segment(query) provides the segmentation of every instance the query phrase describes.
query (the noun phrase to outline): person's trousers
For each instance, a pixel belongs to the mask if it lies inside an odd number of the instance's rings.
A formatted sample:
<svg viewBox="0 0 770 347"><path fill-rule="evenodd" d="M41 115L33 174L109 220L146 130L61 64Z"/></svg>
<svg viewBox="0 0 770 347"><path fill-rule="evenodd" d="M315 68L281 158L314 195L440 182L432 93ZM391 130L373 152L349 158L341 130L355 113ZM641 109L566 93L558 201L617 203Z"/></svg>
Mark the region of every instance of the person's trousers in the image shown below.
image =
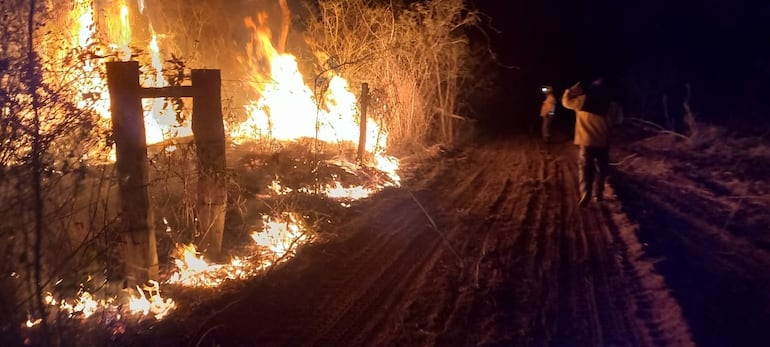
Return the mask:
<svg viewBox="0 0 770 347"><path fill-rule="evenodd" d="M541 117L542 119L541 135L544 140L549 140L551 136L551 124L553 120L553 115L548 115Z"/></svg>
<svg viewBox="0 0 770 347"><path fill-rule="evenodd" d="M609 165L609 148L605 147L584 146L580 146L579 154L580 186L581 196L588 198L594 196L603 197L603 191ZM595 190L593 189L595 185Z"/></svg>

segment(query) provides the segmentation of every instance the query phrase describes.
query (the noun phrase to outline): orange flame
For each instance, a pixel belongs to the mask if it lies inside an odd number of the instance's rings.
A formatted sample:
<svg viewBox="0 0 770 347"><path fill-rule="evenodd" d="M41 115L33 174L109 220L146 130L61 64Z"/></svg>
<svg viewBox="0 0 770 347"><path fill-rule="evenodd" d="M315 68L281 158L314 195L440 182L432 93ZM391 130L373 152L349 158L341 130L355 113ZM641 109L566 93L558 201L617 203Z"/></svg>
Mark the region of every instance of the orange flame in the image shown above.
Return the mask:
<svg viewBox="0 0 770 347"><path fill-rule="evenodd" d="M245 18L245 24L252 32L252 39L247 46L247 63L251 69L251 84L261 97L246 105L248 119L229 134L237 141L249 139L270 138L282 140L293 140L303 137L317 138L329 142L349 141L355 143L359 141L358 109L356 97L351 91L347 81L338 75L331 73L318 77L328 79L328 88L324 90L317 90L318 98L306 84L294 56L287 53L279 54L270 41L271 34L267 24L267 17L265 13L259 13L255 18ZM367 119L367 150L371 153L386 148L387 135L374 120Z"/></svg>
<svg viewBox="0 0 770 347"><path fill-rule="evenodd" d="M130 46L132 37L130 22L129 9L125 2L121 0L120 9L120 31L119 40L117 43L118 56L120 60L127 61L131 59L131 51Z"/></svg>

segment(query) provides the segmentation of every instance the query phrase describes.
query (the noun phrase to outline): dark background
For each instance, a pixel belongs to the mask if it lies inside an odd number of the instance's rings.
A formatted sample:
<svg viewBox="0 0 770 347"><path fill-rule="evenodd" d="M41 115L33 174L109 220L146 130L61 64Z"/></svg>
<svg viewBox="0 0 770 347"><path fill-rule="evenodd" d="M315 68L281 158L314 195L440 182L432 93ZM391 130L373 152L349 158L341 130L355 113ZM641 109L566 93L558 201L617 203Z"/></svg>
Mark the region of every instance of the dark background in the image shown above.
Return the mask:
<svg viewBox="0 0 770 347"><path fill-rule="evenodd" d="M500 110L492 119L512 127L520 124L536 113L542 98L536 93L540 84L553 84L558 97L564 89L579 80L601 75L611 79L628 115L663 123L663 96L666 95L669 113L675 115L681 114L681 102L686 94L686 83L691 87L691 105L699 120L717 123L742 132L766 131L770 112L768 101L770 97L770 2L749 2L718 0L690 1L663 0L583 1L531 0L515 1L474 0L469 5L485 14L481 27L485 35L474 35L478 42L488 42L499 61L497 72L503 97L494 108ZM679 121L667 124L674 128L682 127Z"/></svg>

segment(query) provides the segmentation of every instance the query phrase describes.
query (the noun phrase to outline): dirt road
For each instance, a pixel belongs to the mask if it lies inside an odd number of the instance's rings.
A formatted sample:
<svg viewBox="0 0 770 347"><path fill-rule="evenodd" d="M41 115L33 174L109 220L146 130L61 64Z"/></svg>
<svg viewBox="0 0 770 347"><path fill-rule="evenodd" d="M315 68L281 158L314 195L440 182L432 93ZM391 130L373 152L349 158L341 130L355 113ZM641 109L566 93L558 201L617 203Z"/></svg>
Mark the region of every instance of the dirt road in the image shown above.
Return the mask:
<svg viewBox="0 0 770 347"><path fill-rule="evenodd" d="M354 346L461 346L476 345L503 346L692 346L690 331L662 279L652 271L653 265L644 259L632 225L622 213L611 189L608 201L585 208L577 207L577 171L574 146L566 143L547 146L528 136L491 140L464 151L433 158L401 188L383 191L377 196L351 208L349 221L339 230L337 241L308 247L284 267L248 285L235 299L221 303L195 331L185 331L186 344L207 346L214 342L229 346Z"/></svg>

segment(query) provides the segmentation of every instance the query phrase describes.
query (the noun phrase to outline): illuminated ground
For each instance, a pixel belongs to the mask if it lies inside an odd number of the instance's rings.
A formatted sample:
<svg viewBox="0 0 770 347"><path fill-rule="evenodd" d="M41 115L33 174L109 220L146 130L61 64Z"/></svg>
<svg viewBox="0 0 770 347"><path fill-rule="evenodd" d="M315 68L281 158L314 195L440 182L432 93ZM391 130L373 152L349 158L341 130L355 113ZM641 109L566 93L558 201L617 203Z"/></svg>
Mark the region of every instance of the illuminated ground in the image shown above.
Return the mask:
<svg viewBox="0 0 770 347"><path fill-rule="evenodd" d="M130 338L141 345L303 346L446 346L488 345L493 346L609 346L767 345L770 333L761 326L770 319L770 297L765 286L770 283L767 227L767 217L750 219L722 214L704 178L686 174L700 171L653 170L654 163L676 158L671 151L657 153L652 145L624 144L612 152L616 160L636 152L635 157L616 163L608 202L583 209L577 207L575 148L567 141L547 146L533 137L512 136L483 142L464 151L444 153L424 160L421 169L407 176L403 188L391 188L351 208L349 221L338 229L336 241L312 245L280 269L212 299L200 298L193 315L168 319L143 336ZM737 214L758 206L747 198Z"/></svg>

